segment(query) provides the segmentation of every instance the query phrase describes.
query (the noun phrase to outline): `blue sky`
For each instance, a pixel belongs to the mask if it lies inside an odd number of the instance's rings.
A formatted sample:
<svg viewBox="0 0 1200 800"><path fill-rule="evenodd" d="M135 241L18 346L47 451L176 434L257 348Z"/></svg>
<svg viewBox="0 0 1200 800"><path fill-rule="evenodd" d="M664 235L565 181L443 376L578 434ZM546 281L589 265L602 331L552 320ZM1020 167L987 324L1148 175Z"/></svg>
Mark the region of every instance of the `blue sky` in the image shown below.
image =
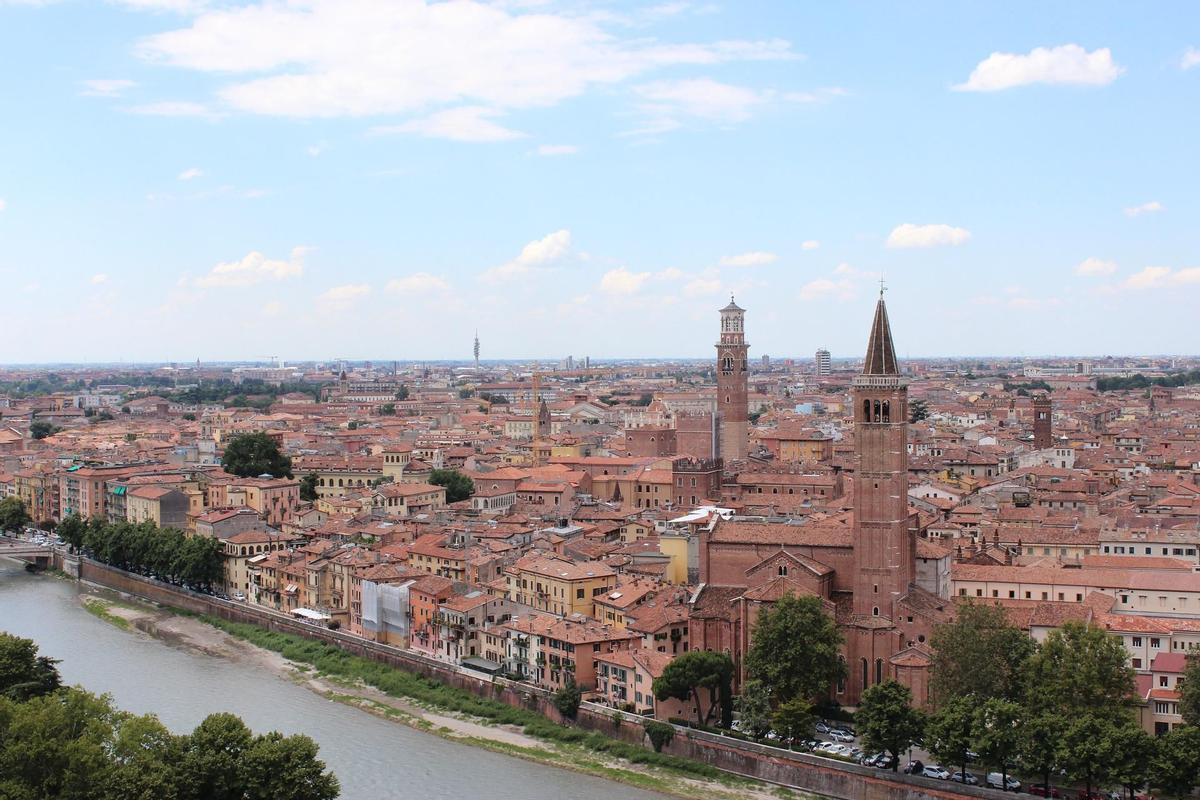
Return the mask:
<svg viewBox="0 0 1200 800"><path fill-rule="evenodd" d="M0 153L0 277L10 298L0 362L262 358L468 358L476 326L487 358L709 356L716 333L717 310L733 291L746 309L752 355L807 356L822 345L841 358L861 351L882 273L900 355L1196 353L1195 309L1200 301L1200 9L1190 3L1039 3L565 2L425 3L414 0L304 0L244 3L195 0L0 0Z"/></svg>

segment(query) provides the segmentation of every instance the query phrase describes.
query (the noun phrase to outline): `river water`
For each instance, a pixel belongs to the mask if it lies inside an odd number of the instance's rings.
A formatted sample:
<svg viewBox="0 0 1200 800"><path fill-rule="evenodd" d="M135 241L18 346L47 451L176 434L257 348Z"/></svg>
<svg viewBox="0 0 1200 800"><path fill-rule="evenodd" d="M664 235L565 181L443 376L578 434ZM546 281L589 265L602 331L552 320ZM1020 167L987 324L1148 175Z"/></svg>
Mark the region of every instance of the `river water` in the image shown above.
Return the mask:
<svg viewBox="0 0 1200 800"><path fill-rule="evenodd" d="M530 800L651 800L660 796L596 778L533 763L449 741L329 700L285 679L238 662L174 646L143 634L123 631L85 611L78 602L78 589L73 582L29 574L13 563L0 558L0 629L36 640L42 653L61 660L59 667L65 682L99 693L110 693L120 708L137 713L154 713L174 732L188 732L211 712L228 711L238 714L256 732L306 733L320 745L320 755L339 777L344 800L378 800L382 798L419 798L431 800L462 800L478 797Z"/></svg>

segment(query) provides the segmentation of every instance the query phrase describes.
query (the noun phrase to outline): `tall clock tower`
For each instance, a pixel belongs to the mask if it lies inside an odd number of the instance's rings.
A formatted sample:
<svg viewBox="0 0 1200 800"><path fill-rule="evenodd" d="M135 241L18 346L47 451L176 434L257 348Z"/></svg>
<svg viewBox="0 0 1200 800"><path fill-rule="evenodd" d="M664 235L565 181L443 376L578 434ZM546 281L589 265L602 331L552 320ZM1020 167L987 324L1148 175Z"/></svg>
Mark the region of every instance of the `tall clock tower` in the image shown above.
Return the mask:
<svg viewBox="0 0 1200 800"><path fill-rule="evenodd" d="M726 463L746 458L748 451L748 344L745 340L744 318L745 310L738 307L731 296L730 304L720 310L720 337L717 345L717 407L719 418L719 436L720 456Z"/></svg>

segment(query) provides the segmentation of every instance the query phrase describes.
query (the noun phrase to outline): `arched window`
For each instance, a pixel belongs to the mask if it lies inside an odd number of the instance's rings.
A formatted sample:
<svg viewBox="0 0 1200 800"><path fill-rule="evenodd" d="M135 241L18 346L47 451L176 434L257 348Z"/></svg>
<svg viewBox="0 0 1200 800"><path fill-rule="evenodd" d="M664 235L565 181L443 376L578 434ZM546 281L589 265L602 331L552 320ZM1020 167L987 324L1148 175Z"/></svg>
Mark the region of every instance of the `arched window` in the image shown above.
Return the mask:
<svg viewBox="0 0 1200 800"><path fill-rule="evenodd" d="M877 423L881 421L881 405L880 401L876 400L873 407L874 409L873 417L873 421Z"/></svg>
<svg viewBox="0 0 1200 800"><path fill-rule="evenodd" d="M344 485L343 480L344 479L340 478L338 480L338 485L339 487L343 487Z"/></svg>
<svg viewBox="0 0 1200 800"><path fill-rule="evenodd" d="M880 616L879 615L879 608L877 607L873 607L872 611L872 615L876 617Z"/></svg>
<svg viewBox="0 0 1200 800"><path fill-rule="evenodd" d="M883 679L883 663L882 659L876 659L875 664L875 684L882 683Z"/></svg>
<svg viewBox="0 0 1200 800"><path fill-rule="evenodd" d="M836 691L839 694L845 693L846 687L846 664L844 656L839 654L838 658L841 668L837 682Z"/></svg>
<svg viewBox="0 0 1200 800"><path fill-rule="evenodd" d="M788 574L788 566L785 564L779 564L778 567L778 575L785 578Z"/></svg>
<svg viewBox="0 0 1200 800"><path fill-rule="evenodd" d="M886 423L890 422L890 402L885 400L882 404L882 421Z"/></svg>
<svg viewBox="0 0 1200 800"><path fill-rule="evenodd" d="M868 673L868 662L866 658L860 658L861 666L862 688L866 688L869 684L868 683L869 674Z"/></svg>
<svg viewBox="0 0 1200 800"><path fill-rule="evenodd" d="M870 408L871 406L871 402L868 398L863 401L863 422L870 422L871 416Z"/></svg>

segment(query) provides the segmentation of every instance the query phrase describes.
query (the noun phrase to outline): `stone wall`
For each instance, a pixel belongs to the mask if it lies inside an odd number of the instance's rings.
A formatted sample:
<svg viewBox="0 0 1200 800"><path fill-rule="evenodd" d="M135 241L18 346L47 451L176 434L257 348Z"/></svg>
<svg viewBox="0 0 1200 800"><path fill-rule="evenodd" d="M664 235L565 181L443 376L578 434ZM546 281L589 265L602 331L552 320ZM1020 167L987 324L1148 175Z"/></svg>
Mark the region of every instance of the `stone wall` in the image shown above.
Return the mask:
<svg viewBox="0 0 1200 800"><path fill-rule="evenodd" d="M87 559L80 559L79 570L81 580L183 610L288 633L334 645L352 653L425 676L484 697L536 711L557 722L563 722L548 691L525 684L487 676L409 652L303 622L272 611L196 593L112 568ZM957 798L983 798L1001 800L1012 795L979 787L964 787L936 780L880 772L873 769L689 729L677 728L676 736L663 752L706 763L722 770L842 800L953 800ZM647 747L640 717L585 702L574 725Z"/></svg>

